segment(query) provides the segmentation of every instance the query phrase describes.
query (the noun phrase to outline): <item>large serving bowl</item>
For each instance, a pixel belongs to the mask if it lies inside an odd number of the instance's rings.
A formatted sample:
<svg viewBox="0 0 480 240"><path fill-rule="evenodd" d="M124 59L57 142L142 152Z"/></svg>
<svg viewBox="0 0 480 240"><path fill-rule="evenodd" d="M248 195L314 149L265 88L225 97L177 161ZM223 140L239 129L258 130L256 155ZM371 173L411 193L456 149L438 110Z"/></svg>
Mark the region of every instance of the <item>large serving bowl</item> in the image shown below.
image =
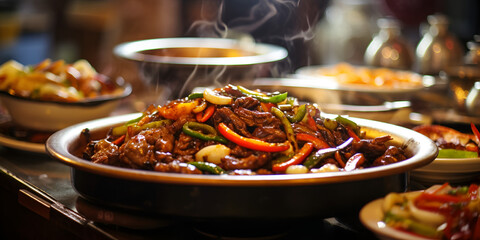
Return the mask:
<svg viewBox="0 0 480 240"><path fill-rule="evenodd" d="M109 116L118 106L122 100L131 94L132 90L130 84L120 85L117 94L101 96L95 98L74 102L47 101L12 95L4 91L0 91L0 103L7 110L12 122L16 125L27 129L43 131L55 131L78 123Z"/></svg>
<svg viewBox="0 0 480 240"><path fill-rule="evenodd" d="M196 175L158 172L123 168L93 163L78 157L88 142L81 131L88 128L91 139L101 139L111 127L123 124L128 121L141 115L138 113L105 118L74 125L54 133L47 141L46 148L49 155L55 159L72 167L72 183L77 192L83 197L96 203L153 214L203 220L225 219L240 220L279 220L315 217L327 217L354 213L366 203L393 191L404 191L408 185L408 172L429 163L436 157L438 150L432 141L423 135L409 129L385 123L370 120L351 118L367 133L367 137L376 137L390 134L393 138L392 144L405 146L407 154L412 157L400 162L383 166L363 169L351 172L341 172L242 176L224 175Z"/></svg>
<svg viewBox="0 0 480 240"><path fill-rule="evenodd" d="M148 87L160 88L163 99L175 99L183 97L191 92L193 86L210 86L216 84L222 85L239 80L271 76L272 64L286 58L288 54L284 48L273 45L232 39L216 38L159 38L122 43L114 48L114 53L119 57L133 61L137 64L141 78Z"/></svg>

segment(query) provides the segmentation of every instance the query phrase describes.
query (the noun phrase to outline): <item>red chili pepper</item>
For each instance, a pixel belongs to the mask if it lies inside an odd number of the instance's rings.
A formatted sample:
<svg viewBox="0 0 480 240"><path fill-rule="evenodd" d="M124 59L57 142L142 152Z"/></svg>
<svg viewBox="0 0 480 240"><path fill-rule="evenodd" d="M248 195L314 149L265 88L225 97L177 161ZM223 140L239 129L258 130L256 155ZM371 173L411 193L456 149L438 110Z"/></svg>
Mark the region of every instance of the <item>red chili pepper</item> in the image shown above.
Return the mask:
<svg viewBox="0 0 480 240"><path fill-rule="evenodd" d="M117 146L122 144L124 142L126 135L123 135L119 137L112 142L113 144L117 145Z"/></svg>
<svg viewBox="0 0 480 240"><path fill-rule="evenodd" d="M478 139L476 140L480 142L480 133L479 131L473 123L472 121L471 123L471 127L472 131L476 137Z"/></svg>
<svg viewBox="0 0 480 240"><path fill-rule="evenodd" d="M279 152L287 150L290 146L288 142L280 143L271 143L267 142L257 139L243 137L235 132L223 123L218 124L218 130L224 137L233 142L241 146L249 149L267 152Z"/></svg>
<svg viewBox="0 0 480 240"><path fill-rule="evenodd" d="M480 187L476 184L470 184L468 192L468 196L470 200L473 200L477 199L479 188Z"/></svg>
<svg viewBox="0 0 480 240"><path fill-rule="evenodd" d="M274 103L267 103L261 102L260 105L263 111L266 112L270 112L272 107L276 106L275 105Z"/></svg>
<svg viewBox="0 0 480 240"><path fill-rule="evenodd" d="M316 137L309 134L303 133L297 133L296 136L297 140L310 142L314 144L315 148L318 149L329 148L330 146L324 141Z"/></svg>
<svg viewBox="0 0 480 240"><path fill-rule="evenodd" d="M213 114L214 113L216 108L215 105L210 105L210 106L206 108L203 112L200 112L196 114L196 119L198 122L202 122L202 123L207 121Z"/></svg>
<svg viewBox="0 0 480 240"><path fill-rule="evenodd" d="M296 154L290 159L284 162L278 163L273 165L272 167L272 171L277 172L282 172L286 171L287 168L292 165L296 165L302 163L303 161L311 152L313 150L314 144L310 142L308 142L303 145L303 147L299 150L300 151Z"/></svg>
<svg viewBox="0 0 480 240"><path fill-rule="evenodd" d="M310 129L311 129L315 131L317 131L316 123L312 116L311 115L307 113L307 123Z"/></svg>
<svg viewBox="0 0 480 240"><path fill-rule="evenodd" d="M415 200L420 201L424 200L429 201L434 201L446 203L450 202L451 203L456 203L460 202L465 199L455 196L443 194L433 194L424 192Z"/></svg>
<svg viewBox="0 0 480 240"><path fill-rule="evenodd" d="M354 141L359 142L361 140L357 135L350 127L346 127L348 134L348 135L354 139Z"/></svg>
<svg viewBox="0 0 480 240"><path fill-rule="evenodd" d="M440 191L450 185L448 184L450 183L446 182L445 183L434 191L430 192L430 194L436 194L440 192Z"/></svg>

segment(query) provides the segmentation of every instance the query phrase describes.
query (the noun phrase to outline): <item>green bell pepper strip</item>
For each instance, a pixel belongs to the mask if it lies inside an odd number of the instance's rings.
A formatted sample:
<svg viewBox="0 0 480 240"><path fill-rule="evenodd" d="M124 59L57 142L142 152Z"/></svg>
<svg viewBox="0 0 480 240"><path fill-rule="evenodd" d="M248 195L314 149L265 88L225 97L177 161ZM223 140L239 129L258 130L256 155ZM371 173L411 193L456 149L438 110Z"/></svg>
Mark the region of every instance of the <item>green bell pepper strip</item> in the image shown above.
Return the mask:
<svg viewBox="0 0 480 240"><path fill-rule="evenodd" d="M292 127L290 122L284 113L279 109L275 107L273 107L272 106L271 111L274 115L280 119L284 127L285 132L287 136L288 141L291 143L294 149L294 153L298 151L298 144L296 139L295 134Z"/></svg>
<svg viewBox="0 0 480 240"><path fill-rule="evenodd" d="M112 129L112 135L117 136L119 136L125 134L127 130L127 127L135 124L141 120L145 115L146 114L143 114L137 118L133 119L132 119L128 121L123 125L116 127Z"/></svg>
<svg viewBox="0 0 480 240"><path fill-rule="evenodd" d="M384 222L388 225L398 225L394 223L401 223L400 225L407 230L420 235L428 237L436 238L441 236L442 232L428 225L418 222L414 220L402 217L394 214L390 212L387 212L384 217Z"/></svg>
<svg viewBox="0 0 480 240"><path fill-rule="evenodd" d="M225 144L227 144L228 140L218 134L216 130L211 126L203 123L195 122L187 122L183 125L182 130L183 132L188 135L202 140L207 141L211 140Z"/></svg>
<svg viewBox="0 0 480 240"><path fill-rule="evenodd" d="M254 97L261 102L270 103L278 103L284 101L288 95L288 93L286 92L282 93L277 95L275 95L268 97Z"/></svg>
<svg viewBox="0 0 480 240"><path fill-rule="evenodd" d="M304 104L299 107L298 106L297 113L293 116L289 116L287 115L288 120L293 123L296 123L300 121L304 118L306 113L307 113L306 106L305 104Z"/></svg>
<svg viewBox="0 0 480 240"><path fill-rule="evenodd" d="M358 135L360 132L360 127L354 122L346 118L339 115L334 119L338 122L351 128L354 132L354 133Z"/></svg>
<svg viewBox="0 0 480 240"><path fill-rule="evenodd" d="M277 164L279 164L287 161L291 159L294 155L293 153L286 155L283 155L271 161L272 165Z"/></svg>
<svg viewBox="0 0 480 240"><path fill-rule="evenodd" d="M353 138L350 138L340 145L334 148L327 148L321 149L307 157L307 158L303 164L303 165L309 169L311 169L323 159L333 156L336 152L345 148L350 145L353 141Z"/></svg>
<svg viewBox="0 0 480 240"><path fill-rule="evenodd" d="M246 88L242 86L238 85L239 86L236 86L237 89L243 93L250 96L264 97L265 95L265 94L254 91Z"/></svg>
<svg viewBox="0 0 480 240"><path fill-rule="evenodd" d="M323 121L324 126L328 129L332 131L333 131L337 128L338 124L335 120L327 118L326 117Z"/></svg>
<svg viewBox="0 0 480 240"><path fill-rule="evenodd" d="M265 96L264 94L250 90L242 86L237 86L237 89L243 93L254 98L255 98L261 102L270 103L278 103L283 101L287 98L288 94L288 92L283 93L271 96Z"/></svg>
<svg viewBox="0 0 480 240"><path fill-rule="evenodd" d="M286 100L286 104L288 104L292 106L297 105L298 103L298 99L294 97L287 97Z"/></svg>
<svg viewBox="0 0 480 240"><path fill-rule="evenodd" d="M437 158L476 158L478 157L478 153L476 152L463 150L451 149L440 149L438 154Z"/></svg>
<svg viewBox="0 0 480 240"><path fill-rule="evenodd" d="M194 166L200 170L203 171L214 174L218 175L226 173L225 172L225 170L213 163L207 162L191 162L187 163L190 164Z"/></svg>
<svg viewBox="0 0 480 240"><path fill-rule="evenodd" d="M192 100L192 99L203 98L203 92L199 92L195 93L192 93L188 95L187 99Z"/></svg>
<svg viewBox="0 0 480 240"><path fill-rule="evenodd" d="M141 126L137 126L135 122L128 124L123 125L112 129L112 135L117 136L123 135L127 133L128 127L132 127L134 128L134 132L139 132L143 130L154 128L156 128L171 124L171 120L158 120L160 121L155 121L147 123Z"/></svg>
<svg viewBox="0 0 480 240"><path fill-rule="evenodd" d="M130 125L138 122L146 115L144 114L143 114L137 118L130 120L125 123L125 125Z"/></svg>

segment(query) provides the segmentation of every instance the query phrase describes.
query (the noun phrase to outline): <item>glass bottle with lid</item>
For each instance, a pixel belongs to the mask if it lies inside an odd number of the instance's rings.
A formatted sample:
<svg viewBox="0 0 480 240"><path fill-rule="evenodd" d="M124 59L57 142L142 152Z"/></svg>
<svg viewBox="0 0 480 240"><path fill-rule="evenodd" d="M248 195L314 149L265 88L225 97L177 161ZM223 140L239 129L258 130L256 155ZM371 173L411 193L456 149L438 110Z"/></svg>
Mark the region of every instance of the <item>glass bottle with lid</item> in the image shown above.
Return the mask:
<svg viewBox="0 0 480 240"><path fill-rule="evenodd" d="M412 68L414 59L413 48L401 35L400 25L398 20L391 18L381 18L376 22L380 30L367 47L364 57L365 64L377 67L384 67L398 69L409 70Z"/></svg>
<svg viewBox="0 0 480 240"><path fill-rule="evenodd" d="M453 34L448 31L449 22L446 16L441 14L427 16L427 19L430 26L418 44L416 50L416 54L418 67L418 71L423 74L438 75L439 72L446 69L451 66L461 65L463 61L464 51L457 38Z"/></svg>
<svg viewBox="0 0 480 240"><path fill-rule="evenodd" d="M474 37L474 41L470 41L467 43L467 47L469 50L466 55L465 58L465 63L468 64L475 64L480 66L480 35L475 35Z"/></svg>

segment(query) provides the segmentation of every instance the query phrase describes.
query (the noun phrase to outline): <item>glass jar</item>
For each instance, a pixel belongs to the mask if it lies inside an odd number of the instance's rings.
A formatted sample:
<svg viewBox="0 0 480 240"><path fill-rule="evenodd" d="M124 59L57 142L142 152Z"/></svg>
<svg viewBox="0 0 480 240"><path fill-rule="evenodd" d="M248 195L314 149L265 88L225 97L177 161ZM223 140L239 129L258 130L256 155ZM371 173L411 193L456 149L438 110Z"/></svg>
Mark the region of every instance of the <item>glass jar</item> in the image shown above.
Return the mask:
<svg viewBox="0 0 480 240"><path fill-rule="evenodd" d="M470 41L467 43L467 47L469 50L466 55L465 58L465 63L468 64L475 64L480 66L480 35L475 35L474 38L475 39L474 41Z"/></svg>
<svg viewBox="0 0 480 240"><path fill-rule="evenodd" d="M376 33L378 29L375 23L379 16L376 3L372 0L332 0L326 10L324 18L315 26L315 36L312 41L313 46L311 48L314 64L335 64L339 62L345 62L357 65L363 64L363 59L366 48L371 40L372 35Z"/></svg>
<svg viewBox="0 0 480 240"><path fill-rule="evenodd" d="M464 51L457 38L453 34L448 31L449 21L445 15L437 14L428 16L427 19L430 26L418 44L416 50L416 55L418 67L418 71L423 74L438 75L439 72L447 69L448 67L453 66L461 65L463 61Z"/></svg>
<svg viewBox="0 0 480 240"><path fill-rule="evenodd" d="M414 59L413 48L401 35L400 25L398 20L389 18L381 18L376 22L380 30L378 34L371 41L366 50L364 58L365 64L377 67L384 67L398 69L409 70L412 68Z"/></svg>

